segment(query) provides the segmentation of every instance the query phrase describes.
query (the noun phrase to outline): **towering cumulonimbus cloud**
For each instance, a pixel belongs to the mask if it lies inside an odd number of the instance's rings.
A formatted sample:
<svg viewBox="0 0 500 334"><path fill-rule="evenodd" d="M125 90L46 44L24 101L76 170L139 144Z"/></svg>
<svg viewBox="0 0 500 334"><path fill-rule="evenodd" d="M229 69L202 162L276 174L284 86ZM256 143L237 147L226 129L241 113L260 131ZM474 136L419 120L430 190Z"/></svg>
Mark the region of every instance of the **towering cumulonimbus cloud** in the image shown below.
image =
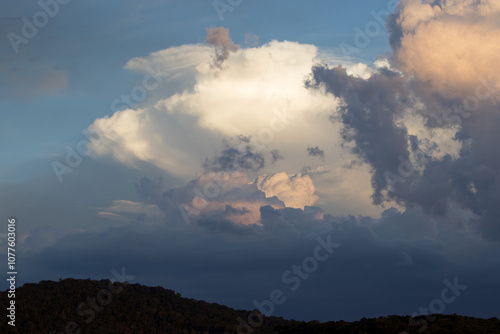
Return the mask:
<svg viewBox="0 0 500 334"><path fill-rule="evenodd" d="M97 156L110 156L124 164L135 167L146 162L187 181L191 180L196 172L207 162L206 170L224 169L224 159L238 155L242 166L254 171L272 164L282 164L280 156L287 157L288 174L303 169L303 150L307 147L301 138L295 134L299 131L317 145L324 148L329 139L331 126L326 122L333 103L331 98L304 88L303 79L310 71L318 56L318 50L315 46L289 42L274 41L258 47L240 49L224 61L224 71L211 67L213 48L207 45L184 45L161 50L144 57L131 59L125 68L143 73L153 83L153 73L161 83L149 93L145 101L95 120L88 131L101 133L101 139L92 141L92 148ZM247 150L246 143L233 143L230 138L250 138L250 145L256 149ZM331 148L328 152L328 159L335 159L335 153ZM279 148L279 155L270 156L271 151ZM221 152L218 159L212 158L215 152ZM228 139L230 145L220 148ZM311 110L315 111L316 117L311 117Z"/></svg>
<svg viewBox="0 0 500 334"><path fill-rule="evenodd" d="M234 44L232 40L229 35L229 29L222 27L218 27L216 28L207 28L207 37L206 41L207 45L213 46L215 49L215 53L214 66L221 68L223 63L229 56L229 51L234 52L238 50L239 46Z"/></svg>

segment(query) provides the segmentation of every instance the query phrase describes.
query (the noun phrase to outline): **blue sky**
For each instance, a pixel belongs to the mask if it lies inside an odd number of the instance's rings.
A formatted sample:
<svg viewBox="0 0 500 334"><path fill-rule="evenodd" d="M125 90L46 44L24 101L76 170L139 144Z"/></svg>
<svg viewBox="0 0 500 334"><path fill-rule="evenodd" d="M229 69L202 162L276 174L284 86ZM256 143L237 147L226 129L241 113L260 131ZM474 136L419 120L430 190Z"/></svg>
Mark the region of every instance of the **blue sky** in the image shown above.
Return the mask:
<svg viewBox="0 0 500 334"><path fill-rule="evenodd" d="M251 310L254 300L265 300L274 288L289 289L281 275L311 255L319 239L329 236L341 246L327 261L319 263L297 291L288 291L288 301L276 308L275 315L306 320L350 320L392 314L411 314L439 297L447 279L467 285L467 289L441 312L487 317L498 315L498 266L494 259L500 253L498 215L500 160L496 146L500 126L497 58L500 8L492 1L402 1L396 9L396 1L232 1L231 10L219 14L212 1L91 1L58 4L58 10L27 42L12 46L12 33L22 36L25 23L43 10L38 1L1 3L0 76L0 216L17 216L20 275L21 283L65 277L106 278L112 270L124 267L141 283L174 289L186 296ZM134 104L114 103L129 94ZM81 131L100 134L89 139ZM0 250L5 254L5 241L0 238ZM236 170L228 169L228 163L236 163Z"/></svg>

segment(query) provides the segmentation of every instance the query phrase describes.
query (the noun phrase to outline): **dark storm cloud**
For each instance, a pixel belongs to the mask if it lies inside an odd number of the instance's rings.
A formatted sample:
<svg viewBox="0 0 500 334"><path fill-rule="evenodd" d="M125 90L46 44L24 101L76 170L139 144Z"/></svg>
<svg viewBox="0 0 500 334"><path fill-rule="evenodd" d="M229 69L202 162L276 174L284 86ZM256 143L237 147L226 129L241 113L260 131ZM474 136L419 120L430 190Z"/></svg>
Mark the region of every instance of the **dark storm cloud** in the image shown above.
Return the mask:
<svg viewBox="0 0 500 334"><path fill-rule="evenodd" d="M430 213L450 216L454 212L449 208L451 203L476 215L471 222L478 227L483 236L489 239L500 240L499 202L500 196L500 152L497 148L500 137L500 92L495 86L495 81L499 81L495 58L490 57L490 48L496 48L499 34L498 18L500 14L498 8L487 2L479 1L464 4L437 0L430 3L400 2L395 12L388 17L387 24L390 44L394 54L392 64L414 78L411 82L412 89L424 106L418 110L428 128L458 128L454 139L462 146L457 158L446 156L440 159L424 158L423 173L412 173L416 176L412 181L397 185L393 195L408 205L418 205ZM424 146L421 139L409 138L413 153ZM422 19L423 12L433 7L433 18ZM482 20L475 19L479 12Z"/></svg>
<svg viewBox="0 0 500 334"><path fill-rule="evenodd" d="M409 103L408 99L409 93L404 79L390 71L383 73L376 73L366 80L348 75L343 67L330 68L319 65L313 68L312 79L306 83L310 87L318 87L323 84L329 92L343 99L344 105L339 108L338 113L332 120L338 119L344 126L341 135L346 144L352 143L351 151L359 156L365 162L373 167L372 184L374 191L372 198L375 204L382 204L386 199L382 192L390 187L388 181L384 174L387 170L392 170L400 164L400 157L409 160L409 153L407 145L407 131L405 127L396 123Z"/></svg>
<svg viewBox="0 0 500 334"><path fill-rule="evenodd" d="M373 202L378 205L392 200L408 208L421 207L427 214L444 217L451 214L450 203L457 203L462 209L469 210L475 214L479 224L475 224L485 237L500 240L500 224L496 218L500 212L497 205L500 193L496 185L500 183L500 153L496 147L500 139L500 106L494 99L479 99L472 90L470 94L449 96L438 91L431 92L424 84L415 79L407 79L387 69L379 71L366 80L348 75L343 67L330 68L317 65L313 70L311 80L306 83L309 87L325 86L326 90L341 98L344 103L330 119L343 123L342 136L345 145L364 162L372 167ZM462 146L457 159L445 154L440 158L432 158L437 145L429 139L408 134L403 121L406 108L411 108L424 118L425 125L431 128L447 128L459 126L455 138ZM415 101L422 103L424 107L414 108ZM475 110L470 110L471 101L475 102ZM478 82L483 93L488 90Z"/></svg>
<svg viewBox="0 0 500 334"><path fill-rule="evenodd" d="M419 207L430 216L448 217L454 213L450 208L454 205L465 212L469 211L475 215L470 221L473 227L478 229L486 239L500 240L499 204L500 194L500 152L496 146L500 139L500 106L489 86L479 79L476 88L464 93L460 92L449 93L431 89L424 83L415 78L407 78L387 69L380 70L367 80L348 75L342 67L330 68L317 65L313 70L311 79L306 84L310 87L324 86L328 92L342 99L343 104L331 118L334 122L338 121L344 126L341 133L344 144L364 162L372 167L373 202L378 205L392 200L407 208ZM457 158L446 154L436 159L432 153L438 149L437 144L428 138L420 138L415 135L408 135L404 122L404 109L411 109L423 118L425 124L429 129L458 128L454 139L462 145Z"/></svg>
<svg viewBox="0 0 500 334"><path fill-rule="evenodd" d="M500 199L500 152L497 145L500 140L500 105L483 102L482 106L466 120L462 124L462 126L456 137L462 144L459 158L451 162L449 167L451 179L449 183L453 191L453 199L458 202L461 206L469 209L481 218L483 234L489 238L500 239L500 222L498 218L500 213L499 207Z"/></svg>
<svg viewBox="0 0 500 334"><path fill-rule="evenodd" d="M324 156L324 151L322 150L317 146L315 147L308 147L307 150L309 156L315 157L319 157L323 158Z"/></svg>

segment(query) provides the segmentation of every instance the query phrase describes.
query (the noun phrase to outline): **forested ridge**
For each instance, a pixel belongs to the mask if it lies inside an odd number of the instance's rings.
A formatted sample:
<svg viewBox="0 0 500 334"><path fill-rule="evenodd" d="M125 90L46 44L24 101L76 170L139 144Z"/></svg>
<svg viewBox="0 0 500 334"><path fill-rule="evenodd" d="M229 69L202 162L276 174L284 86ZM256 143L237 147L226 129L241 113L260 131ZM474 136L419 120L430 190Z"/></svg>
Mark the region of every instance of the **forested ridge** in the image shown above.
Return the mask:
<svg viewBox="0 0 500 334"><path fill-rule="evenodd" d="M335 321L324 323L287 320L279 317L264 317L260 313L233 309L222 305L186 298L175 292L161 287L149 287L137 284L112 283L108 280L100 280L65 279L58 282L50 281L42 281L36 284L26 284L16 290L16 327L9 326L5 315L0 323L0 333L173 333L199 334L232 333L291 333L295 334L326 333L416 333L420 330L425 333L500 333L500 322L499 318L483 319L455 315L435 315L431 318L419 317L412 319L408 316L392 316L373 319L362 319L355 322ZM1 306L5 314L10 301L6 292L2 292L0 298Z"/></svg>

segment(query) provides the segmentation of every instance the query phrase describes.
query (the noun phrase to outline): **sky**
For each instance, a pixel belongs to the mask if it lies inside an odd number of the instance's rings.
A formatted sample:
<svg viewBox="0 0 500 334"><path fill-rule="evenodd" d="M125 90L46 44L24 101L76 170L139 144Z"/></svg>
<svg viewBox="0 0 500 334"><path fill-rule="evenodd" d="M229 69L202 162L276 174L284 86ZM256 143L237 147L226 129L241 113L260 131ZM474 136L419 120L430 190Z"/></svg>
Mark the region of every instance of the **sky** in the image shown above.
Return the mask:
<svg viewBox="0 0 500 334"><path fill-rule="evenodd" d="M299 320L355 320L392 314L411 315L430 313L459 314L487 318L499 315L500 195L500 155L496 145L500 139L500 4L495 0L308 1L217 0L213 1L80 1L44 0L0 3L0 194L2 223L0 245L3 267L7 266L7 219L16 217L18 284L63 278L111 278L115 270L133 277L132 282L172 289L187 297Z"/></svg>

